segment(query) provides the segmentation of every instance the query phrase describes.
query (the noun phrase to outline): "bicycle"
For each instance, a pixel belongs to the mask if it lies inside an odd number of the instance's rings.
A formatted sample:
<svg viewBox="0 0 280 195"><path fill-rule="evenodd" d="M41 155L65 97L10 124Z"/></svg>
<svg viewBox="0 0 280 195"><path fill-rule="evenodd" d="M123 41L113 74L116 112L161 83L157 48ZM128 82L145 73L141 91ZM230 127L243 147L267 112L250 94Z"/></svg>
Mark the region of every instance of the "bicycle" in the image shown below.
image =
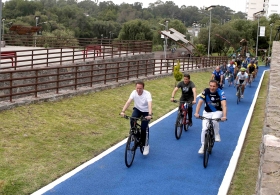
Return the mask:
<svg viewBox="0 0 280 195"><path fill-rule="evenodd" d="M237 86L237 105L241 100L242 90L242 86L243 85L239 84Z"/></svg>
<svg viewBox="0 0 280 195"><path fill-rule="evenodd" d="M204 147L204 153L203 164L204 168L206 168L208 164L209 156L212 152L213 146L214 148L215 139L214 126L213 121L216 121L221 122L221 119L219 118L214 119L210 118L202 117L204 116L199 116L198 119L204 120L208 120L208 124L207 129L205 134Z"/></svg>
<svg viewBox="0 0 280 195"><path fill-rule="evenodd" d="M182 135L182 130L184 126L184 130L187 131L190 125L190 123L188 117L188 107L191 102L182 101L174 100L172 101L175 103L180 102L180 110L178 110L178 112L175 124L175 135L176 139L180 139L181 135Z"/></svg>
<svg viewBox="0 0 280 195"><path fill-rule="evenodd" d="M133 121L133 125L130 129L129 132L129 136L126 143L125 152L125 163L128 168L131 166L134 160L135 154L138 147L140 148L140 152L143 154L144 149L144 145L143 144L140 140L141 140L141 126L138 121L142 121L147 120L146 118L142 117L138 118L136 117L132 117L125 115L124 118L126 119L130 119ZM148 143L148 132L147 130L146 139L146 143Z"/></svg>
<svg viewBox="0 0 280 195"><path fill-rule="evenodd" d="M250 88L251 86L251 82L252 84L254 77L253 79L253 74L252 73L248 73L248 82Z"/></svg>

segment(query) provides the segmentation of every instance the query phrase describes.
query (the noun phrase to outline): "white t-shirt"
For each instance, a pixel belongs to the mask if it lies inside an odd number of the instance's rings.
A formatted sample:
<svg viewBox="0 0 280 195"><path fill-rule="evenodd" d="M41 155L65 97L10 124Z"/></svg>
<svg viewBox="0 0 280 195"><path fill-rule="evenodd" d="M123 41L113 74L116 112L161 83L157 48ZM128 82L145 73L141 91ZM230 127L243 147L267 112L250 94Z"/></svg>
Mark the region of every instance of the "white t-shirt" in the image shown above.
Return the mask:
<svg viewBox="0 0 280 195"><path fill-rule="evenodd" d="M240 72L239 71L237 75L239 81L240 80L246 80L248 78L248 74L246 72L243 74Z"/></svg>
<svg viewBox="0 0 280 195"><path fill-rule="evenodd" d="M139 96L136 90L134 90L130 95L130 97L129 98L134 100L134 107L135 107L142 112L149 112L148 106L148 102L151 102L152 100L152 98L150 92L149 92L145 90L144 89L142 95Z"/></svg>

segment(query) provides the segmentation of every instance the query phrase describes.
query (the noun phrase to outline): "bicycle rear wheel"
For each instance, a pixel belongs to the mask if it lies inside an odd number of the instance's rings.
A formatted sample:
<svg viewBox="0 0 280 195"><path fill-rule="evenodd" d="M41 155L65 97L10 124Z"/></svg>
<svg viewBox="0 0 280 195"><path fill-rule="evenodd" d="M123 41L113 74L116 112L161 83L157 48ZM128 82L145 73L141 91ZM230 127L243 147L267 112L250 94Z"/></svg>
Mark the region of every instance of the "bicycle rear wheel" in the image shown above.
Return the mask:
<svg viewBox="0 0 280 195"><path fill-rule="evenodd" d="M176 139L180 139L182 132L183 125L182 121L183 123L183 118L180 111L179 113L178 111L178 113L175 125L175 135Z"/></svg>
<svg viewBox="0 0 280 195"><path fill-rule="evenodd" d="M137 147L137 143L136 138L134 134L130 134L130 136L128 137L125 149L125 163L127 167L130 167L132 164L134 160L135 155Z"/></svg>
<svg viewBox="0 0 280 195"><path fill-rule="evenodd" d="M204 153L203 164L204 168L206 168L208 164L209 156L209 155L211 151L210 135L207 131L205 135L204 148Z"/></svg>

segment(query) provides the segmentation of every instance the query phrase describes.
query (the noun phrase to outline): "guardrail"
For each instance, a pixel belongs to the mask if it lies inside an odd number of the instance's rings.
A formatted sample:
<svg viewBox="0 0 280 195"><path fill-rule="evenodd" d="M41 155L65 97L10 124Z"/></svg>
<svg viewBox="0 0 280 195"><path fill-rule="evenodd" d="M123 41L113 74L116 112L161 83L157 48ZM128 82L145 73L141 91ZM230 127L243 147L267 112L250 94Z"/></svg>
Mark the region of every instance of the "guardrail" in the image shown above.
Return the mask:
<svg viewBox="0 0 280 195"><path fill-rule="evenodd" d="M88 45L84 47L60 48L56 49L54 48L46 49L42 49L15 50L16 56L15 60L13 64L11 60L6 58L1 60L1 70L12 69L16 70L19 68L35 68L44 66L48 67L52 65L62 65L62 63L76 63L80 61L90 61L98 59L102 59L118 57L126 55L135 55L135 54L151 52L151 42L135 42L131 44L123 43L118 43L97 45L91 45L93 46L99 46L98 50L88 50ZM10 48L5 48L6 51ZM15 64L17 66L12 66Z"/></svg>
<svg viewBox="0 0 280 195"><path fill-rule="evenodd" d="M177 62L180 59L181 71L194 70L198 70L202 68L208 68L220 64L228 58L226 57L212 57L208 58L202 57L204 58L195 58L163 59L146 59L125 61L97 63L93 61L88 63L50 67L41 67L28 69L6 70L0 72L0 101L10 100L12 103L13 99L29 96L38 97L39 94L46 93L58 93L62 90L76 90L81 87L94 87L95 85L106 84L109 82L118 82L121 80L128 80L133 78L146 77L151 75L172 73Z"/></svg>

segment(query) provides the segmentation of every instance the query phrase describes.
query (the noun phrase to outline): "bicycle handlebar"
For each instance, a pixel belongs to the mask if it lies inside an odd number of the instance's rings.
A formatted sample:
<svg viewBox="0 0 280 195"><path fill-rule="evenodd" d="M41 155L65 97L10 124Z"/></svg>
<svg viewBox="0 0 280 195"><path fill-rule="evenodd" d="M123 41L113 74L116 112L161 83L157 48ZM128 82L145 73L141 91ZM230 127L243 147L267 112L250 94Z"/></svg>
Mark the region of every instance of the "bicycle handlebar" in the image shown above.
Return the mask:
<svg viewBox="0 0 280 195"><path fill-rule="evenodd" d="M140 118L130 116L126 115L125 114L123 118L128 119L139 120L144 121L148 121L148 119L146 119L146 118L141 116ZM152 119L152 118L151 117L151 119Z"/></svg>
<svg viewBox="0 0 280 195"><path fill-rule="evenodd" d="M219 122L225 122L220 119L222 118L208 118L203 116L199 116L198 119L205 120L214 121L212 120ZM227 119L226 118L226 120L227 120Z"/></svg>
<svg viewBox="0 0 280 195"><path fill-rule="evenodd" d="M183 103L192 104L192 100L191 102L176 100L173 100L174 103L179 103L177 102Z"/></svg>

